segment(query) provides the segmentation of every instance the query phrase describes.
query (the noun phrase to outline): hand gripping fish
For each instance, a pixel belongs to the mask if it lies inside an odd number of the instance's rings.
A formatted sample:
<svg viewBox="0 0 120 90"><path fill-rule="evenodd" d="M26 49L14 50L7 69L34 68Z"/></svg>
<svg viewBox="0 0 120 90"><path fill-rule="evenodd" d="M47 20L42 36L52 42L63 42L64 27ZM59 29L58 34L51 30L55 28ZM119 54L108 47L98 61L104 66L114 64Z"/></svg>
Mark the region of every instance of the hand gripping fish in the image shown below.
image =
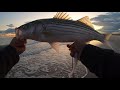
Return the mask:
<svg viewBox="0 0 120 90"><path fill-rule="evenodd" d="M58 52L59 52L59 43L57 42L73 42L77 41L85 43L93 40L97 40L108 46L112 48L109 44L108 39L110 38L111 34L108 34L104 35L96 31L93 26L88 16L86 16L76 21L71 20L71 18L67 13L63 12L58 12L53 18L45 19L36 20L23 25L15 29L16 31L16 37L20 39L30 39L42 42L48 42L52 47L53 48ZM73 69L70 75L70 76L74 73L76 65L77 65L77 59L73 61L76 63L73 65Z"/></svg>

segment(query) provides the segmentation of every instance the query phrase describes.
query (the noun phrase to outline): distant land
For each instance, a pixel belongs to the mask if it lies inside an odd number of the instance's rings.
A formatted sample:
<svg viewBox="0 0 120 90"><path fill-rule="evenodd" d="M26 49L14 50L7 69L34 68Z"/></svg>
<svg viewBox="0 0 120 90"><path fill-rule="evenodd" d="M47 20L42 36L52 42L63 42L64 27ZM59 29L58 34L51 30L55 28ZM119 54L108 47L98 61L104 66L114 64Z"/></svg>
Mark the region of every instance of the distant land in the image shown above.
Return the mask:
<svg viewBox="0 0 120 90"><path fill-rule="evenodd" d="M15 29L11 28L6 29L8 30L0 31L0 33L6 34L9 33L14 33L15 31Z"/></svg>
<svg viewBox="0 0 120 90"><path fill-rule="evenodd" d="M4 31L0 31L0 37L15 37L15 29L10 28Z"/></svg>

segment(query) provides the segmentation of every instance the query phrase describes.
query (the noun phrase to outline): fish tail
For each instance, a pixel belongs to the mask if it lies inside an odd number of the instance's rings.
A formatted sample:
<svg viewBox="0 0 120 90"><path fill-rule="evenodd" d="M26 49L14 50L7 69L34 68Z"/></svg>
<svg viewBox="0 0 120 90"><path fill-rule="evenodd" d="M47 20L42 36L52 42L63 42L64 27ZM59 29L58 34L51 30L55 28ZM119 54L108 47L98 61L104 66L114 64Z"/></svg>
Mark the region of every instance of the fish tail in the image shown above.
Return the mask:
<svg viewBox="0 0 120 90"><path fill-rule="evenodd" d="M108 41L112 35L113 34L104 34L105 40Z"/></svg>
<svg viewBox="0 0 120 90"><path fill-rule="evenodd" d="M112 46L111 45L109 40L112 35L113 34L104 34L105 38L104 43L106 45L113 50L114 50Z"/></svg>

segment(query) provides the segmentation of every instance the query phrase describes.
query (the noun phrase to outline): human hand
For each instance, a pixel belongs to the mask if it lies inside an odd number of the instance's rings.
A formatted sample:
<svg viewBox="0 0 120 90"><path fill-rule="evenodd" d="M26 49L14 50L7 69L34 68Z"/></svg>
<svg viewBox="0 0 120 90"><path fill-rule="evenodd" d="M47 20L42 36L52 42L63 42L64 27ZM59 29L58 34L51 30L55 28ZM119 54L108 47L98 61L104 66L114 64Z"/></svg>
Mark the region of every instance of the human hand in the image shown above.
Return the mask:
<svg viewBox="0 0 120 90"><path fill-rule="evenodd" d="M86 43L78 42L74 42L74 43L70 45L69 43L67 46L68 47L70 51L70 55L73 57L75 57L76 52L77 54L77 58L79 59L84 47L85 47Z"/></svg>
<svg viewBox="0 0 120 90"><path fill-rule="evenodd" d="M14 47L16 50L18 54L20 54L24 52L26 48L25 45L27 42L25 39L21 40L16 38L15 36L10 43L10 46Z"/></svg>

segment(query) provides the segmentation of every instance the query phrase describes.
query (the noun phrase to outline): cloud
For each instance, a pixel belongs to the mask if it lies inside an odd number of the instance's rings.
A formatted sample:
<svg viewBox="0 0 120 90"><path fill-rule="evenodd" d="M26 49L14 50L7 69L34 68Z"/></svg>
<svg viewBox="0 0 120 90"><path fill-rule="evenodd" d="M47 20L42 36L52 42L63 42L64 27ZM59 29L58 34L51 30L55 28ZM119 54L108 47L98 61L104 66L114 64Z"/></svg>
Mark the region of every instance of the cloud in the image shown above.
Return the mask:
<svg viewBox="0 0 120 90"><path fill-rule="evenodd" d="M15 26L12 24L8 24L10 25L5 25L11 28Z"/></svg>
<svg viewBox="0 0 120 90"><path fill-rule="evenodd" d="M103 15L100 15L91 19L93 22L93 24L101 26L103 26L103 28L99 30L102 30L100 31L111 32L115 32L120 31L120 12L110 12Z"/></svg>

